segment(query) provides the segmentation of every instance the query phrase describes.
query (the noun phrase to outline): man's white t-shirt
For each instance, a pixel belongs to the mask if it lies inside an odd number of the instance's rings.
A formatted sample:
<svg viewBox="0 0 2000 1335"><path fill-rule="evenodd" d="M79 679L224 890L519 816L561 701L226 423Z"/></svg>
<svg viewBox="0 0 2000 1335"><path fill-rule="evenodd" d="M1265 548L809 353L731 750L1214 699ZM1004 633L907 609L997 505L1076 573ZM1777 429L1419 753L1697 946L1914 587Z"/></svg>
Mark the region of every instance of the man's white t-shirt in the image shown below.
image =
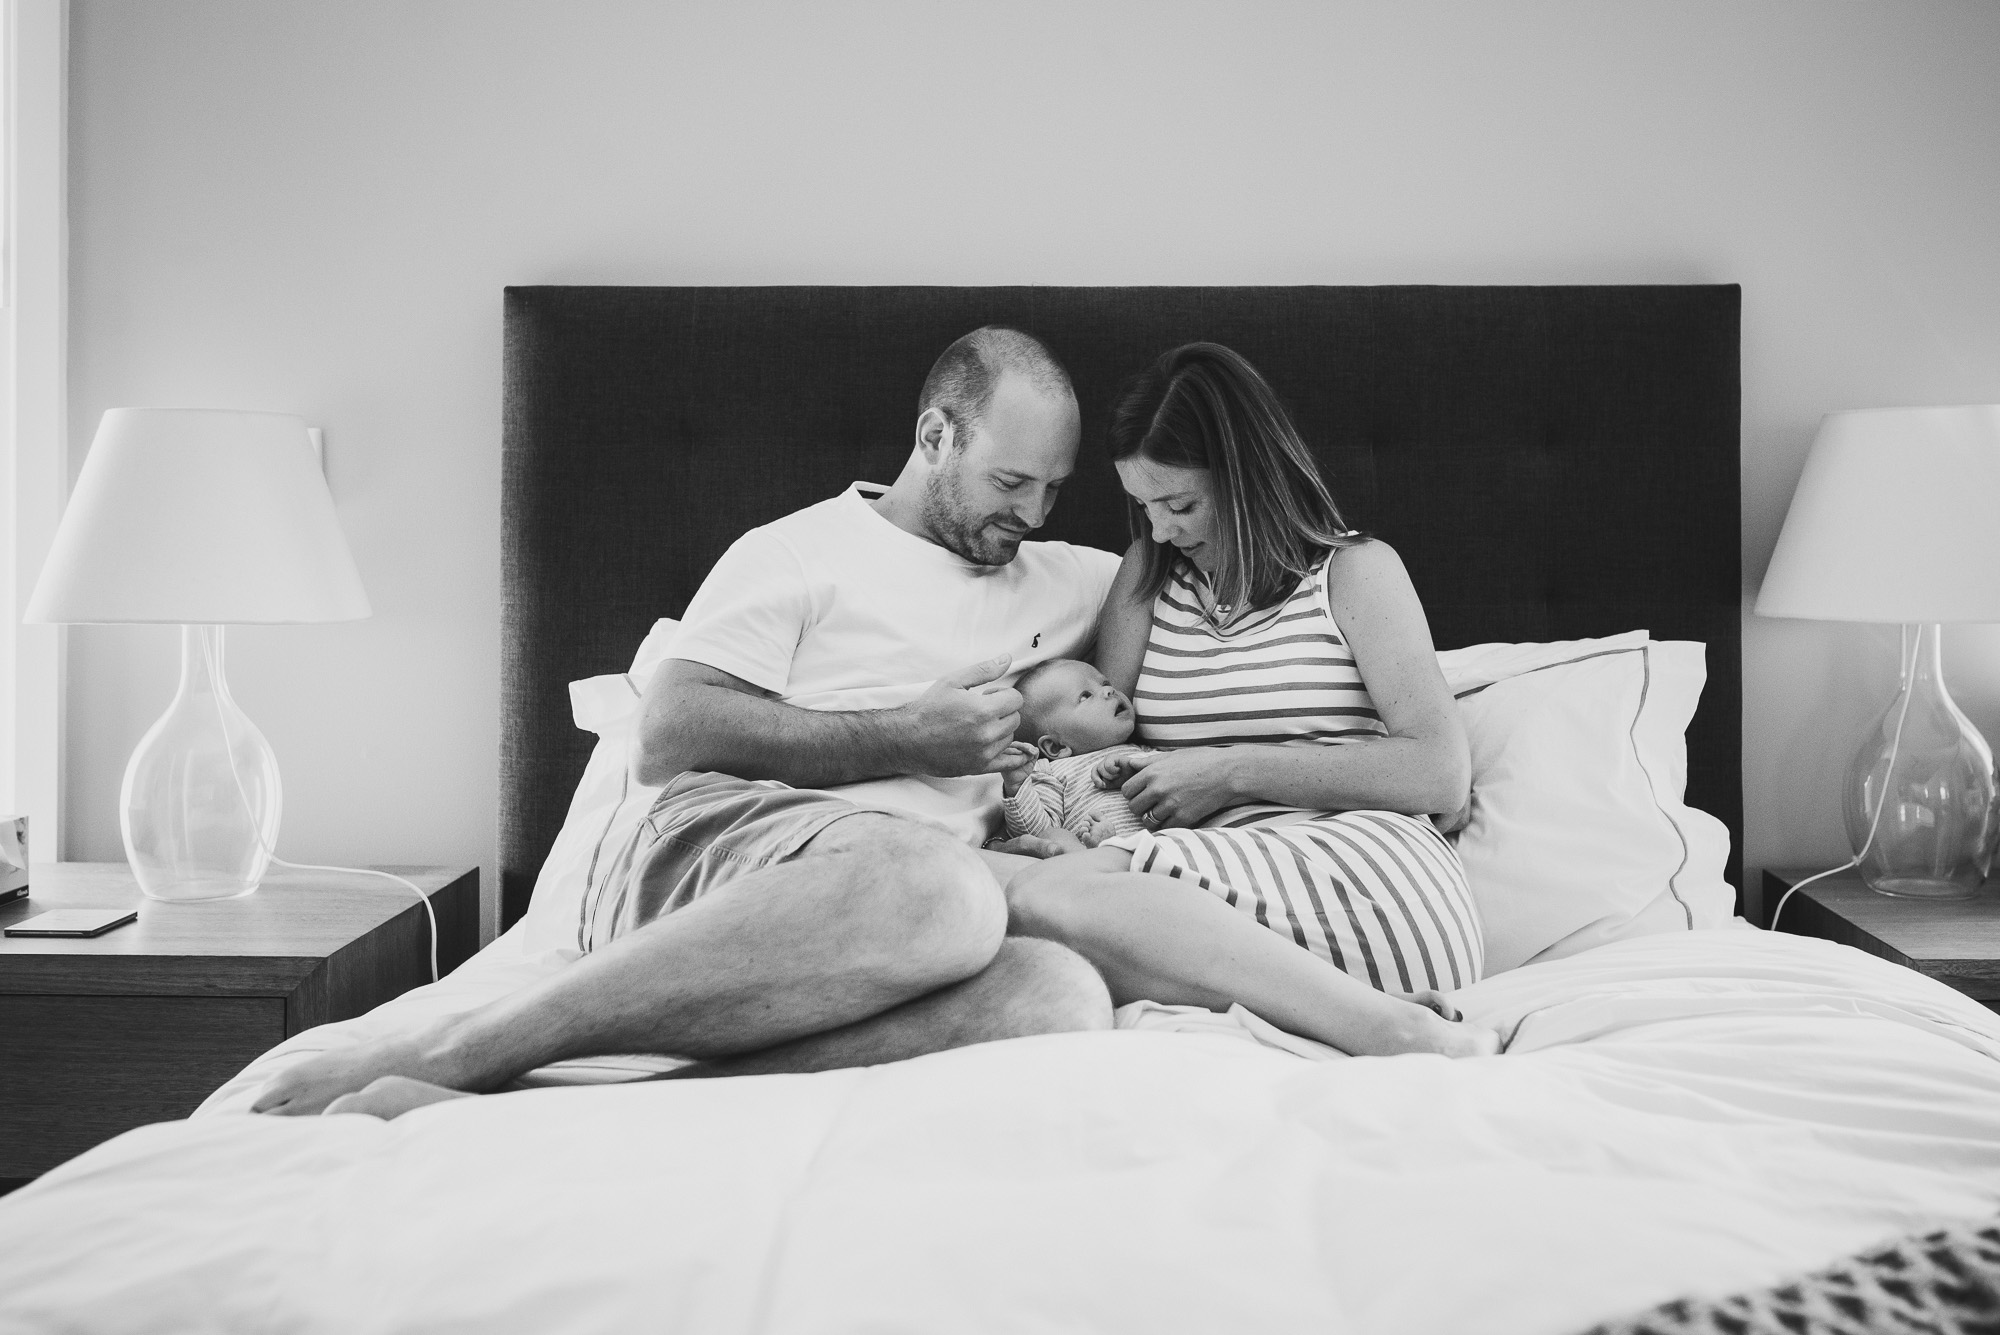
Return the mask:
<svg viewBox="0 0 2000 1335"><path fill-rule="evenodd" d="M1006 682L1051 657L1075 657L1088 646L1120 557L1098 549L1057 542L1022 542L1012 563L980 566L895 526L868 503L887 488L858 481L841 494L744 534L716 563L686 610L671 656L709 665L773 693L785 704L814 710L855 711L897 707L917 698L935 679L1004 652L1013 656ZM995 774L957 777L906 776L867 781L830 789L860 806L915 814L938 822L969 843L980 844L998 829L1001 782Z"/></svg>

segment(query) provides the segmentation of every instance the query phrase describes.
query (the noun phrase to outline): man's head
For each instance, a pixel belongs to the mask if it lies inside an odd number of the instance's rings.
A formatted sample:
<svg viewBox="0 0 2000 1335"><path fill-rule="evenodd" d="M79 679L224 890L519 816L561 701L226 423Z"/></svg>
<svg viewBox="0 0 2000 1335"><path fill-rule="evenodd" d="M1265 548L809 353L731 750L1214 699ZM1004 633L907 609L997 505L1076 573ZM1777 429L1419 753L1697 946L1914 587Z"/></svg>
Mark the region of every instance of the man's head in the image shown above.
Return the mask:
<svg viewBox="0 0 2000 1335"><path fill-rule="evenodd" d="M1003 565L1012 561L1022 540L1044 523L1060 486L1072 471L1080 433L1080 417L1067 373L1047 347L1027 333L989 325L958 339L937 359L920 393L914 464L920 461L924 471L917 521L924 536L976 565Z"/></svg>
<svg viewBox="0 0 2000 1335"><path fill-rule="evenodd" d="M1022 698L1016 739L1033 744L1046 759L1093 752L1129 740L1136 720L1130 703L1093 665L1073 659L1053 659L1031 668L1017 680L1015 688Z"/></svg>

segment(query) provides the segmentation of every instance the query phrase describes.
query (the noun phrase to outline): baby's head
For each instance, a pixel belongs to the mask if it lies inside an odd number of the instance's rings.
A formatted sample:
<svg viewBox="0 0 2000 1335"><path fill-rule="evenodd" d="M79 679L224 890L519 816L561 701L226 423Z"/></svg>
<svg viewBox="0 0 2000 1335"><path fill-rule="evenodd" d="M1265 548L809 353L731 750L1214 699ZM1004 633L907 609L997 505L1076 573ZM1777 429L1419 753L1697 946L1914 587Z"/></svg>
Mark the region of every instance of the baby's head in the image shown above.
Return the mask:
<svg viewBox="0 0 2000 1335"><path fill-rule="evenodd" d="M1015 682L1022 699L1017 739L1032 744L1048 759L1092 752L1129 740L1135 721L1130 703L1094 666L1077 660L1053 659L1029 669Z"/></svg>

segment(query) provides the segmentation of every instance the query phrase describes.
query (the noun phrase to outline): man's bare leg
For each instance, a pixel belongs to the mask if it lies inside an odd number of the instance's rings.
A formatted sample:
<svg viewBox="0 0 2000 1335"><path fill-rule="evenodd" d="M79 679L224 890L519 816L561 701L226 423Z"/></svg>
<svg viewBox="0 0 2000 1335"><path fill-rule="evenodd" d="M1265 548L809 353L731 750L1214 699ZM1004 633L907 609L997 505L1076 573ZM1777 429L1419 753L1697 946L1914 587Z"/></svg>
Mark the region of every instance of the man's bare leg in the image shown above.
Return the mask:
<svg viewBox="0 0 2000 1335"><path fill-rule="evenodd" d="M1106 984L1095 968L1074 951L1051 941L1016 937L1005 940L993 962L979 974L854 1024L749 1053L697 1062L652 1078L677 1079L823 1071L882 1064L990 1041L1052 1033L1108 1029L1112 1024L1112 1005Z"/></svg>
<svg viewBox="0 0 2000 1335"><path fill-rule="evenodd" d="M1012 1037L1108 1028L1112 1020L1109 994L1101 977L1081 956L1053 942L1010 937L987 968L971 978L904 1003L881 1014L829 1032L797 1039L755 1052L697 1062L651 1078L678 1079L822 1071L883 1064L954 1048ZM422 1106L470 1095L404 1076L379 1077L361 1092L336 1099L324 1110L329 1114L356 1112L389 1119Z"/></svg>
<svg viewBox="0 0 2000 1335"><path fill-rule="evenodd" d="M1007 886L1015 933L1059 941L1078 951L1103 973L1115 1005L1142 999L1223 1010L1238 1002L1272 1024L1359 1056L1431 1051L1450 1056L1490 1055L1498 1051L1498 1035L1488 1028L1447 1020L1424 1001L1414 1002L1380 992L1249 919L1200 887L1172 877L1126 872L1131 856L1122 849L1099 849L1046 861L1016 876Z"/></svg>
<svg viewBox="0 0 2000 1335"><path fill-rule="evenodd" d="M252 1105L260 1113L311 1114L385 1076L404 1076L452 1090L487 1091L552 1060L611 1052L662 1052L705 1060L763 1049L852 1024L979 973L996 957L1006 926L1005 896L977 854L928 826L879 813L856 813L829 826L793 861L746 875L508 998L437 1022L415 1035L324 1053L275 1078Z"/></svg>

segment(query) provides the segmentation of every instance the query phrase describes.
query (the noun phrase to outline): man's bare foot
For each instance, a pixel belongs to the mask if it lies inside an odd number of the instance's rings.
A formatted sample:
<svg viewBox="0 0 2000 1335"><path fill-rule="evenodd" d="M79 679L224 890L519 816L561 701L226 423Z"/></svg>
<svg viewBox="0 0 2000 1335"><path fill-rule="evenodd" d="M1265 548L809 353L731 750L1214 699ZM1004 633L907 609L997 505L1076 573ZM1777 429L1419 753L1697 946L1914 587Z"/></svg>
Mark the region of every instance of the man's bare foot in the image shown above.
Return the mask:
<svg viewBox="0 0 2000 1335"><path fill-rule="evenodd" d="M323 1115L359 1113L390 1120L417 1108L445 1101L475 1097L464 1091L454 1090L405 1076L385 1076L375 1080L359 1092L340 1096L327 1105Z"/></svg>
<svg viewBox="0 0 2000 1335"><path fill-rule="evenodd" d="M252 1112L294 1116L319 1114L341 1096L358 1094L384 1077L401 1076L448 1090L466 1082L435 1054L435 1046L417 1038L361 1043L321 1053L272 1078L252 1104Z"/></svg>

